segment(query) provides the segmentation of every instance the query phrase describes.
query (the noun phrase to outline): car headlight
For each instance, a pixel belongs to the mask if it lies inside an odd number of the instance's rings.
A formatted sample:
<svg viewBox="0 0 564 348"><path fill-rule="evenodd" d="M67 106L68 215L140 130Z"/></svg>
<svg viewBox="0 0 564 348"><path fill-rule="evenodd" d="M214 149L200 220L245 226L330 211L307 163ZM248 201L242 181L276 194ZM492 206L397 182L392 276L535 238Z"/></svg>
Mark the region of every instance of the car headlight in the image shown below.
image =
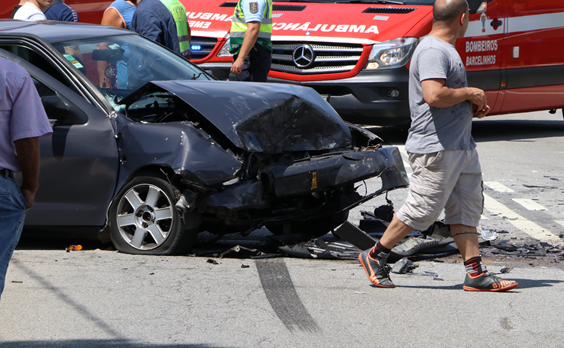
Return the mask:
<svg viewBox="0 0 564 348"><path fill-rule="evenodd" d="M370 70L379 69L387 69L400 67L405 65L410 59L419 41L417 38L400 38L374 44L367 63L366 69Z"/></svg>
<svg viewBox="0 0 564 348"><path fill-rule="evenodd" d="M221 49L217 55L217 57L232 57L233 55L229 52L230 48L230 40L228 39Z"/></svg>

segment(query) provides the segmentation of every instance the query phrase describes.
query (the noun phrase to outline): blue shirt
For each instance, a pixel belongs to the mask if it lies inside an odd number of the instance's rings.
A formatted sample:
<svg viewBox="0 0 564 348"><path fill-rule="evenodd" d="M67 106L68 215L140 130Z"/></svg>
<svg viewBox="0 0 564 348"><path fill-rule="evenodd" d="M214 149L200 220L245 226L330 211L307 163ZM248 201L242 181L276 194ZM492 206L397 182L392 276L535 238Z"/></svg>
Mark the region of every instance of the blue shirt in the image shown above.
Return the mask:
<svg viewBox="0 0 564 348"><path fill-rule="evenodd" d="M0 169L7 169L13 172L18 172L21 170L15 148L14 141L22 139L46 136L52 133L52 129L37 91L33 82L29 74L20 66L3 58L0 58Z"/></svg>
<svg viewBox="0 0 564 348"><path fill-rule="evenodd" d="M79 17L76 11L69 6L64 3L63 0L54 0L53 5L45 9L44 12L45 15L48 20L52 20L72 22L79 22Z"/></svg>
<svg viewBox="0 0 564 348"><path fill-rule="evenodd" d="M132 20L132 30L145 37L170 49L180 55L181 54L177 32L176 24L173 16L166 6L159 0L142 0L138 5Z"/></svg>
<svg viewBox="0 0 564 348"><path fill-rule="evenodd" d="M116 0L107 8L114 8L120 15L126 26L126 29L131 30L131 23L135 12L137 7L131 4L124 0Z"/></svg>

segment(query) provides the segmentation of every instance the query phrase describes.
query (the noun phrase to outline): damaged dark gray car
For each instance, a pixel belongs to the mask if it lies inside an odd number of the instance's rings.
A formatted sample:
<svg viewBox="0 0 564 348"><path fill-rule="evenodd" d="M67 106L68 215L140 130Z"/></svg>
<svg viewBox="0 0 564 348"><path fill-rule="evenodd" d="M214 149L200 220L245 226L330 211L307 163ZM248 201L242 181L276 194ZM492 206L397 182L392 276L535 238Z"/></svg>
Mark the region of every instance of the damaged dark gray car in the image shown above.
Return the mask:
<svg viewBox="0 0 564 348"><path fill-rule="evenodd" d="M130 32L105 27L51 23L37 24L5 21L0 24L0 55L21 65L32 75L54 129L53 135L40 140L42 154L40 184L35 205L26 218L26 227L79 233L94 232L102 239L111 239L118 250L130 253L163 254L183 253L189 250L199 230L219 235L236 232L245 234L264 226L275 234L304 233L314 236L322 235L346 221L350 209L384 192L408 185L398 148L382 148L380 139L366 130L344 122L322 97L312 89L295 86L217 81L193 65L163 48ZM357 193L357 182L374 177L382 178L382 189L363 197Z"/></svg>

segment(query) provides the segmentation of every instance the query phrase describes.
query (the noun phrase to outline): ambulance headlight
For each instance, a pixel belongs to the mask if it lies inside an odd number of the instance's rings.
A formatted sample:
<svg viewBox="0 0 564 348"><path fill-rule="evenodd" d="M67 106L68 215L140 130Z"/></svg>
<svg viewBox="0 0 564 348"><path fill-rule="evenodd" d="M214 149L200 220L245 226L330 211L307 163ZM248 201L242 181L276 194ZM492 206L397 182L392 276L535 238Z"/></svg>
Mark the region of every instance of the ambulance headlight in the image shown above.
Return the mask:
<svg viewBox="0 0 564 348"><path fill-rule="evenodd" d="M217 55L217 57L232 57L232 54L229 52L230 48L230 40L228 39L221 49Z"/></svg>
<svg viewBox="0 0 564 348"><path fill-rule="evenodd" d="M403 66L410 60L415 49L419 41L417 38L400 38L375 44L374 43L365 69L369 70L378 69L384 69L395 68Z"/></svg>

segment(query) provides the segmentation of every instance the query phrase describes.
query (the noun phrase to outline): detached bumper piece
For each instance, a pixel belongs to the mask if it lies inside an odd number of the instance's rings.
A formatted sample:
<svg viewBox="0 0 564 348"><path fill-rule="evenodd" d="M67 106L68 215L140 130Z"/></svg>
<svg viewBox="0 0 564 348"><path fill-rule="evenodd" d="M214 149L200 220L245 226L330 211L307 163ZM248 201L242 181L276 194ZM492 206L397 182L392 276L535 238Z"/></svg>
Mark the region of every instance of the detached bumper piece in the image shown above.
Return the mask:
<svg viewBox="0 0 564 348"><path fill-rule="evenodd" d="M408 185L401 174L406 173L397 148L386 148L377 150L370 150L359 152L353 152L317 158L295 163L274 165L265 168L259 173L266 192L273 193L277 197L285 197L343 187L366 179L386 174L394 177L394 184L398 186Z"/></svg>

